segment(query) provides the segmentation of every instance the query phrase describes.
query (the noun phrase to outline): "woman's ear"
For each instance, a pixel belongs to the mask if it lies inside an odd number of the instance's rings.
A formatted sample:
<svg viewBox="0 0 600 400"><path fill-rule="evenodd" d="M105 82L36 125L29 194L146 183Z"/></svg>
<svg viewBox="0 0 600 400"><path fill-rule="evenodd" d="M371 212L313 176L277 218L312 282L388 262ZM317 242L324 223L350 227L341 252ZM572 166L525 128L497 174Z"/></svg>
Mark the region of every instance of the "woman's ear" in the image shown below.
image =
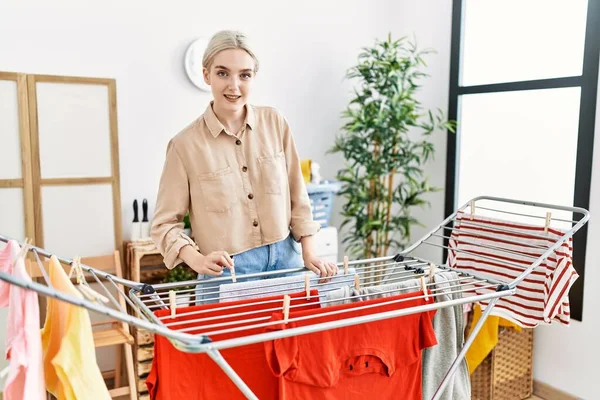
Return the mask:
<svg viewBox="0 0 600 400"><path fill-rule="evenodd" d="M203 67L203 74L204 80L207 85L210 85L210 78L209 71L208 69Z"/></svg>

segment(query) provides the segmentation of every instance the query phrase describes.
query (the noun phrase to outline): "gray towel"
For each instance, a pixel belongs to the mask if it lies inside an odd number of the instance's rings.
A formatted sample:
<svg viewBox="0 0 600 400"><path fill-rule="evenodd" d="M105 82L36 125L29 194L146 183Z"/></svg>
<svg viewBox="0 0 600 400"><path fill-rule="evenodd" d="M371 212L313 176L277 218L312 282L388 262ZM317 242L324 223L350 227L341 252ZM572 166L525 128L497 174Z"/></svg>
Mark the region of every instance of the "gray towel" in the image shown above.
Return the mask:
<svg viewBox="0 0 600 400"><path fill-rule="evenodd" d="M437 346L425 349L423 353L422 368L423 399L428 400L432 399L436 391L464 344L464 330L463 305L438 309L433 321L434 328L438 342ZM468 367L465 359L463 359L441 397L444 400L471 400L471 385ZM454 272L441 272L434 275L434 281L436 285L437 293L445 293L461 289L456 287L449 288L449 286L458 286L458 274ZM462 298L462 293L452 293L436 296L436 301L444 301Z"/></svg>
<svg viewBox="0 0 600 400"><path fill-rule="evenodd" d="M364 287L357 291L353 286L345 286L338 289L327 292L326 297L326 302L321 305L325 306L331 306L367 300L386 297L395 296L401 293L409 293L415 291L420 290L420 281L415 279L409 279L409 280L393 283L381 285Z"/></svg>

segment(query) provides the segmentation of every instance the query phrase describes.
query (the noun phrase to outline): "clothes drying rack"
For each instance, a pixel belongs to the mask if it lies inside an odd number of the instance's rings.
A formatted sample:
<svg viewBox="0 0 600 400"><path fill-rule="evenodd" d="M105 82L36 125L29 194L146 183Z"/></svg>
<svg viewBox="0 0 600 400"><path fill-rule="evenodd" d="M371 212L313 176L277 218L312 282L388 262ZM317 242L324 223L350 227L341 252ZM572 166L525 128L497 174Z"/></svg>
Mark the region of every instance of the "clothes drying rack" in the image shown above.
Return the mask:
<svg viewBox="0 0 600 400"><path fill-rule="evenodd" d="M34 246L27 246L28 251L32 251L46 283L28 282L0 271L0 279L14 285L35 291L40 294L73 304L165 337L179 350L191 353L205 353L213 359L248 399L257 399L250 389L220 354L220 350L294 336L365 323L487 300L488 305L432 398L439 399L485 321L499 299L516 293L518 284L543 262L555 250L572 237L590 218L586 209L486 196L479 196L466 203L411 246L394 256L339 262L339 275L343 275L347 268L354 268L355 274L336 278L338 286L340 282L363 287L424 277L428 277L432 270L456 272L458 277L443 293L437 290L433 282L427 283L422 279L423 296L435 297L459 292L462 297L449 300L440 300L423 305L383 312L378 312L378 307L402 302L396 299L361 307L373 309L371 314L354 317L345 317L342 309L331 313L338 314L336 320L277 331L255 333L256 329L274 324L267 318L254 318L251 312L244 312L243 304L232 305L228 317L240 317L239 321L201 326L209 331L202 334L193 334L194 328L190 324L210 321L212 317L203 317L201 312L177 311L177 307L189 304L200 288L203 298L193 304L219 301L219 284L232 283L232 276L200 280L152 285L127 280L82 264L81 269L92 277L109 299L108 303L93 301L63 294L52 287L40 257L50 257L53 253ZM432 254L428 249L450 249L447 245L459 212L475 214L502 215L504 221L538 221L536 225L562 224L564 233L538 257L531 261L515 279L504 281L496 280L430 261L418 254ZM253 278L269 278L304 272L310 275L304 282L321 295L332 289L329 282L324 282L316 275L302 267L285 270L239 275L234 278L241 281ZM284 288L278 283L270 284L261 285L262 295L282 295L282 301L264 300L272 303L272 312L282 311L282 307L301 308L303 304L285 305L285 294L299 291ZM177 328L181 323L169 322L170 316L156 317L155 310L170 309L177 317L194 315L192 320L186 320L184 328ZM125 299L135 315L130 315L114 296L114 292ZM219 335L238 331L241 335L233 339L214 340ZM62 264L71 265L75 260L56 256ZM0 241L8 242L11 238L0 235ZM129 297L118 285L129 288ZM244 336L244 330L252 329L254 333ZM493 261L503 263L502 258ZM503 251L500 247L494 251ZM247 325L235 327L243 323Z"/></svg>

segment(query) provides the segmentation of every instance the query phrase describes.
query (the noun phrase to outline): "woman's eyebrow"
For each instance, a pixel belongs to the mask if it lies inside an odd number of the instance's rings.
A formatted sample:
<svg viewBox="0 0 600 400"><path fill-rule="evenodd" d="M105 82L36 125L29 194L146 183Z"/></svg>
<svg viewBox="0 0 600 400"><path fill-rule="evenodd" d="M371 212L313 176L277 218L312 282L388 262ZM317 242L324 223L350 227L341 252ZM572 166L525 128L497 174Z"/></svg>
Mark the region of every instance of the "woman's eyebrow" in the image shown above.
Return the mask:
<svg viewBox="0 0 600 400"><path fill-rule="evenodd" d="M220 65L216 65L215 68L217 69L221 69L226 71L230 71L230 69L224 66ZM250 68L246 68L244 69L243 69L239 72L250 72L254 71Z"/></svg>

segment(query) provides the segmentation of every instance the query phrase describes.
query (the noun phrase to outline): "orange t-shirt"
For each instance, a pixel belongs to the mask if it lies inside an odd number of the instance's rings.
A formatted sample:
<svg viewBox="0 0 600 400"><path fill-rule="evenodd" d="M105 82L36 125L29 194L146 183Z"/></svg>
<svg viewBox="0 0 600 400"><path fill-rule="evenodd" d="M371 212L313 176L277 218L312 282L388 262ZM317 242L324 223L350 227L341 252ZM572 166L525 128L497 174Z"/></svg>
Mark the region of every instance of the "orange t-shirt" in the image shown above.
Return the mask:
<svg viewBox="0 0 600 400"><path fill-rule="evenodd" d="M155 334L154 355L151 371L146 381L151 400L247 399L217 364L206 354L196 354L183 352L175 348L167 338ZM202 329L202 326L260 317L271 317L274 308L282 307L282 295L257 299L234 301L225 303L178 308L178 313L187 313L195 311L208 311L202 313L182 316L171 319L163 319L164 323L178 322L195 319L220 317L208 321L177 325L171 329L180 329L197 326L199 330L187 333L198 334L205 332L256 324L262 321L226 326L222 328L209 327ZM278 399L278 380L271 372L266 361L263 343L258 343L223 350L219 352L259 399ZM291 305L306 305L300 309L319 307L318 290L312 290L310 300L306 300L306 292L291 294ZM209 337L212 341L221 340L265 332L263 327ZM170 315L170 310L158 310L154 315L161 317ZM252 314L230 318L228 314L245 312ZM280 300L274 303L258 304L270 300ZM243 303L244 307L232 308Z"/></svg>
<svg viewBox="0 0 600 400"><path fill-rule="evenodd" d="M279 378L279 399L346 399L378 397L384 399L396 398L422 400L421 350L437 344L432 322L435 312L415 314L291 337L265 342L265 349L270 368ZM317 316L309 319L272 326L268 330L286 329L383 312L422 305L433 302L417 298L394 304L330 315L324 314L342 310L350 310L367 305L414 297L423 294L414 292L397 296L335 306L314 310L291 312L289 318ZM272 320L283 320L282 312L273 314Z"/></svg>

